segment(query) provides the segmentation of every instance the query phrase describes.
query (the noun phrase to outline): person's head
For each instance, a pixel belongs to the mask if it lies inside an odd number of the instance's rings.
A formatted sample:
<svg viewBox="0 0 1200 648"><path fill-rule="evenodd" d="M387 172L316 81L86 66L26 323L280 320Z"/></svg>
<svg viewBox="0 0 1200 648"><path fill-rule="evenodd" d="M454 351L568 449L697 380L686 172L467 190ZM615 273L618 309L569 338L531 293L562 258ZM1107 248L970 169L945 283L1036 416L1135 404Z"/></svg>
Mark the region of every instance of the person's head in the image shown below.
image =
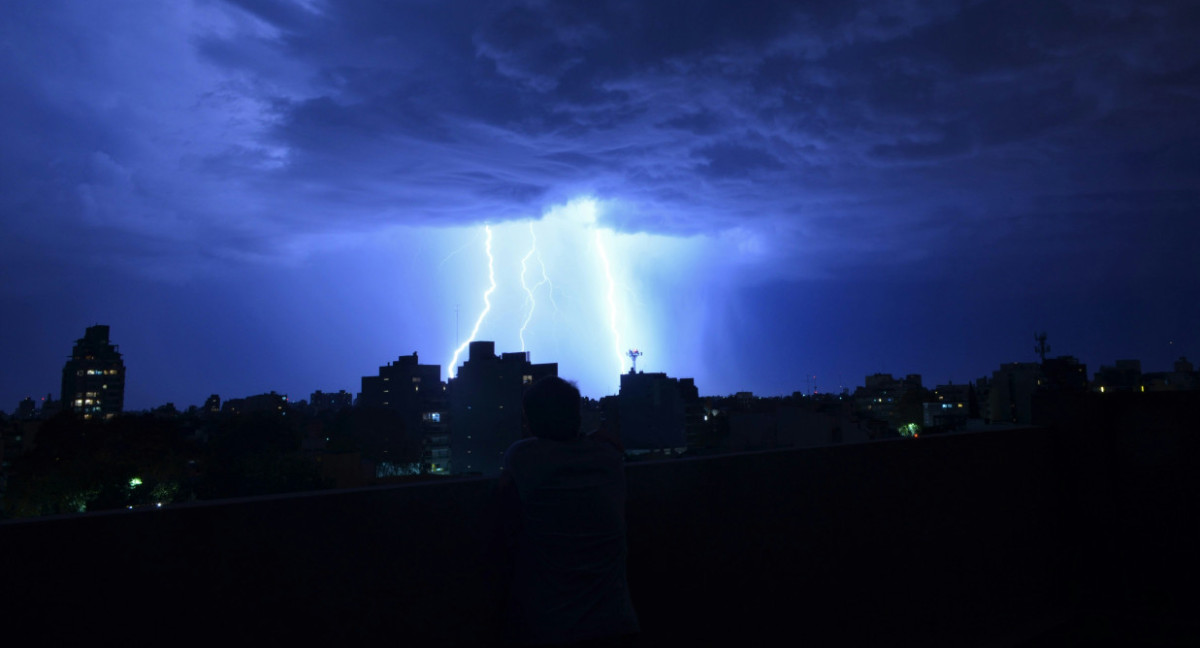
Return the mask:
<svg viewBox="0 0 1200 648"><path fill-rule="evenodd" d="M565 440L578 436L581 425L580 394L577 388L567 381L557 377L547 377L530 386L524 395L523 406L525 418L531 433L534 437L558 440Z"/></svg>

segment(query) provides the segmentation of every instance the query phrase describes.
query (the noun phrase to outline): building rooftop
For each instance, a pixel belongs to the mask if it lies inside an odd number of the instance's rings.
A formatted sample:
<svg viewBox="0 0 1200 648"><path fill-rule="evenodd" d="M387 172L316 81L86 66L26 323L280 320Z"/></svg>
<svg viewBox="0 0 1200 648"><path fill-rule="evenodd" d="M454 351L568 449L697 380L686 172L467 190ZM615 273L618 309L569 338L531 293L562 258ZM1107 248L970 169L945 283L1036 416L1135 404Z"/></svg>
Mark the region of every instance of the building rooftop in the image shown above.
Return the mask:
<svg viewBox="0 0 1200 648"><path fill-rule="evenodd" d="M1043 412L1050 426L629 464L629 583L644 630L638 646L776 643L782 637L812 645L1031 646L1068 645L1195 645L1200 637L1194 614L1200 597L1184 566L1194 555L1194 537L1184 532L1200 489L1195 435L1188 433L1196 408L1196 395L1148 394L1133 408L1086 393ZM232 630L249 643L352 645L401 641L415 645L489 645L497 642L501 620L495 566L485 558L495 481L484 477L423 484L277 496L0 523L0 568L7 633L31 627L49 642L140 639L188 645L227 640Z"/></svg>

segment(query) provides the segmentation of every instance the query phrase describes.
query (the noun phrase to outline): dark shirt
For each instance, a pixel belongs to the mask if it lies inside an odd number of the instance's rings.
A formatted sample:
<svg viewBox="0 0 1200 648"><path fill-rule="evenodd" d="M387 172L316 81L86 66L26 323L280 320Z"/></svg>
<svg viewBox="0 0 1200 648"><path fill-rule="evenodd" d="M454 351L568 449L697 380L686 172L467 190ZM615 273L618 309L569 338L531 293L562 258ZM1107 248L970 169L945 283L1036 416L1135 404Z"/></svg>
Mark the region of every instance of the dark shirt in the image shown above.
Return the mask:
<svg viewBox="0 0 1200 648"><path fill-rule="evenodd" d="M579 437L565 441L531 438L514 443L505 454L500 482L501 502L508 502L504 515L513 552L513 565L508 614L513 638L521 644L565 643L638 632L638 621L631 602L626 579L625 476L621 453L608 442L591 437Z"/></svg>

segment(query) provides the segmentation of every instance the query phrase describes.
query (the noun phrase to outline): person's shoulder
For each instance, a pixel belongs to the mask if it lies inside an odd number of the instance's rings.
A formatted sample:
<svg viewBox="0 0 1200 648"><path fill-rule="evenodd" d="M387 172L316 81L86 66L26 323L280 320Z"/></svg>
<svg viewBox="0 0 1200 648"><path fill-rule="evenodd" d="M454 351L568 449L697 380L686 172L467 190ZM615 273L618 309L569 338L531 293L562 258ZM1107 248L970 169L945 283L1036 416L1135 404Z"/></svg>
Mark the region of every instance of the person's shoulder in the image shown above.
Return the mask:
<svg viewBox="0 0 1200 648"><path fill-rule="evenodd" d="M520 452L529 448L539 440L535 437L529 437L518 440L510 445L507 452Z"/></svg>

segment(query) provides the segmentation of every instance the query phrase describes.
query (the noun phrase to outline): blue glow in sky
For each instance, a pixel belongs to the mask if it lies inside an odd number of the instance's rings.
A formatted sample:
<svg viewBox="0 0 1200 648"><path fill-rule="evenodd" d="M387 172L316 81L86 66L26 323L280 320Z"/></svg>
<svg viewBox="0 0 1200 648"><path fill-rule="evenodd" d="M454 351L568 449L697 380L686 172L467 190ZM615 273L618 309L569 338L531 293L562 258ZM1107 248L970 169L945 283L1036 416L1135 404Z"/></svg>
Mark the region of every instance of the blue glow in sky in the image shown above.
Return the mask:
<svg viewBox="0 0 1200 648"><path fill-rule="evenodd" d="M487 258L488 282L487 288L482 291L482 306L469 335L462 342L457 344L446 372L447 378L453 378L457 374L458 358L478 336L480 328L491 310L491 298L497 287L495 276L495 260L492 250L493 235L491 228L485 225L485 234L484 253Z"/></svg>
<svg viewBox="0 0 1200 648"><path fill-rule="evenodd" d="M585 196L551 208L534 220L518 220L488 226L482 241L467 228L454 231L469 242L455 252L455 261L441 265L439 272L445 295L466 296L457 304L464 321L476 324L465 331L451 360L461 362L467 344L472 340L492 340L499 351L528 350L533 362L558 362L562 373L577 381L585 393L598 396L617 392L620 372L628 370L627 344L656 349L649 362L643 361L643 367L672 367L698 352L698 339L662 334L660 328L671 328L674 318L703 319L702 301L666 314L657 301L658 293L689 290L688 282L710 272L697 263L713 245L711 239L702 236L680 237L615 232L605 227L603 203ZM538 309L534 289L544 286L555 292L541 291L546 306ZM541 278L537 284L530 284L531 275ZM444 298L438 308L447 308Z"/></svg>
<svg viewBox="0 0 1200 648"><path fill-rule="evenodd" d="M1200 10L1186 0L1051 0L776 2L639 2L183 0L165 3L44 1L15 3L0 20L0 362L0 410L11 411L23 396L57 396L63 360L88 325L107 323L128 365L127 406L136 409L268 392L359 391L361 377L405 353L446 368L471 331L505 351L528 350L534 362L554 362L591 397L613 392L631 346L646 352L637 367L695 379L702 394L788 394L816 380L823 391L856 386L871 372L922 373L928 383L973 380L1007 362L1033 360L1032 335L1046 330L1055 353L1076 355L1093 371L1120 358L1140 358L1146 370L1165 370L1182 355L1200 359L1200 120ZM490 291L486 228L490 228L495 289Z"/></svg>

